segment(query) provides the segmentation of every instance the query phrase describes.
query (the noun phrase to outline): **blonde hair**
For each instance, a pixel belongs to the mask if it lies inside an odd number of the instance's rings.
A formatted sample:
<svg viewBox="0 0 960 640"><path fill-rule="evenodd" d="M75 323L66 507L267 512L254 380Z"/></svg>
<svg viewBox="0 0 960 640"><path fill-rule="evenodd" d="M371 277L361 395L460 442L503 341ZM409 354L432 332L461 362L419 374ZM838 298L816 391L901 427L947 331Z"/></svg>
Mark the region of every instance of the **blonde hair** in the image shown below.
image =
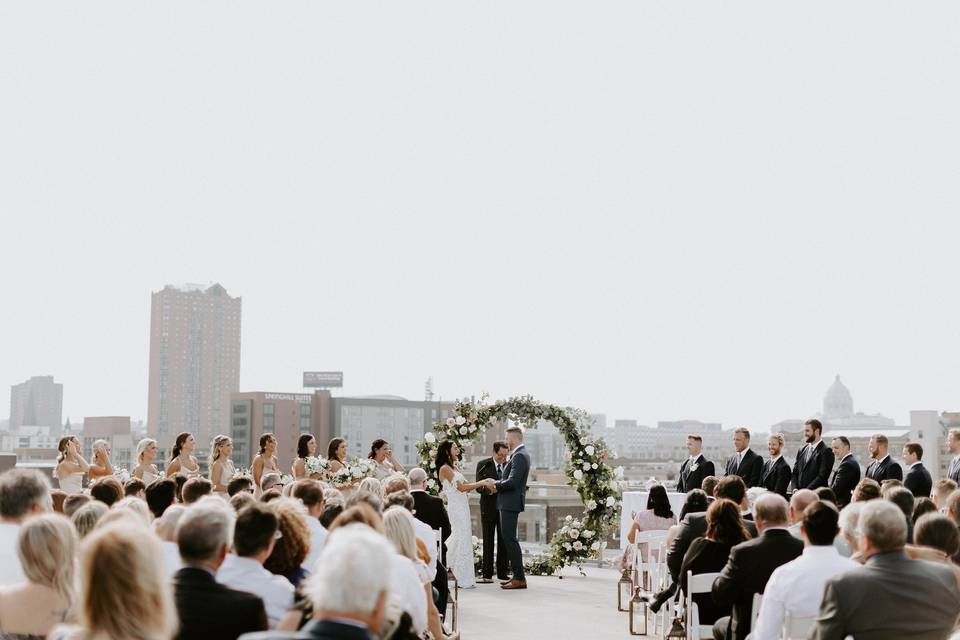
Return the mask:
<svg viewBox="0 0 960 640"><path fill-rule="evenodd" d="M209 459L211 465L219 459L220 455L219 448L225 444L231 441L231 437L222 434L216 436L211 443L211 453Z"/></svg>
<svg viewBox="0 0 960 640"><path fill-rule="evenodd" d="M138 463L142 463L142 458L144 453L151 444L156 444L156 440L149 438L144 438L138 442L136 449Z"/></svg>
<svg viewBox="0 0 960 640"><path fill-rule="evenodd" d="M78 535L81 540L91 533L100 519L107 513L109 509L103 502L97 500L93 500L81 506L70 519L76 529Z"/></svg>
<svg viewBox="0 0 960 640"><path fill-rule="evenodd" d="M363 479L358 486L358 491L367 491L373 494L382 500L384 493L382 483L376 478L369 477Z"/></svg>
<svg viewBox="0 0 960 640"><path fill-rule="evenodd" d="M63 598L67 612L72 608L77 597L75 579L75 562L77 542L77 535L71 522L58 514L43 514L27 520L20 529L17 552L24 573L30 582L46 586L50 588Z"/></svg>
<svg viewBox="0 0 960 640"><path fill-rule="evenodd" d="M774 433L769 436L768 440L776 440L782 448L785 443L785 439L782 433Z"/></svg>
<svg viewBox="0 0 960 640"><path fill-rule="evenodd" d="M115 524L127 524L137 527L145 527L149 528L149 525L144 523L143 518L133 510L128 508L120 508L112 507L99 519L94 527L94 530L99 530Z"/></svg>
<svg viewBox="0 0 960 640"><path fill-rule="evenodd" d="M144 533L141 528L123 523L118 523L94 531L82 545L80 560L83 597L79 620L89 635L136 640L169 640L177 628L177 621L170 582L162 563L162 551L155 537Z"/></svg>
<svg viewBox="0 0 960 640"><path fill-rule="evenodd" d="M386 538L394 545L399 554L415 562L418 562L416 538L409 511L402 507L395 506L389 508L384 514L383 519Z"/></svg>
<svg viewBox="0 0 960 640"><path fill-rule="evenodd" d="M111 511L124 510L129 511L140 517L144 525L151 527L154 519L145 501L139 498L132 496L128 496L111 506Z"/></svg>

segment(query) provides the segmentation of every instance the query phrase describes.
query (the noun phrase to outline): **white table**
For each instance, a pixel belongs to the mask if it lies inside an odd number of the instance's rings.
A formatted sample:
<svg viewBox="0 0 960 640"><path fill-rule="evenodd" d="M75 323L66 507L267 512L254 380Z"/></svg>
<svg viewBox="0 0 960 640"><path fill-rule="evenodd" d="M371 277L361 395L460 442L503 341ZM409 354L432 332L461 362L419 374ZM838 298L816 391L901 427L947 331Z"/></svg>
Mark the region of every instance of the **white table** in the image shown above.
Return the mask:
<svg viewBox="0 0 960 640"><path fill-rule="evenodd" d="M645 491L630 491L622 493L622 503L620 527L620 548L624 548L628 544L627 537L631 524L631 513L635 511L638 512L647 508L647 500L650 492ZM667 495L675 517L679 518L680 513L686 501L687 493L668 492Z"/></svg>

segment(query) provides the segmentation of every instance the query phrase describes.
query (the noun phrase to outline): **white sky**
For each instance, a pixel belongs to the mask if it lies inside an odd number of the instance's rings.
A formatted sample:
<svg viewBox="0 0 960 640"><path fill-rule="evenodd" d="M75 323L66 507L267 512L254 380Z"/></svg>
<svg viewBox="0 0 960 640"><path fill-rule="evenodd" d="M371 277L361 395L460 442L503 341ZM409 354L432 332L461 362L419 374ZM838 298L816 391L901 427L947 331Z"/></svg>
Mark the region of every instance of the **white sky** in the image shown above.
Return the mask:
<svg viewBox="0 0 960 640"><path fill-rule="evenodd" d="M953 2L678 3L454 2L234 2L124 2L25 2L0 4L0 386L51 373L65 385L64 415L146 415L150 292L168 283L217 281L244 300L241 389L297 391L302 369L343 369L350 394L393 393L420 399L428 375L444 398L489 392L495 397L523 394L652 424L658 420L692 418L758 427L814 412L836 372L850 386L858 409L907 420L909 410L959 408L957 261L960 147L960 4ZM7 416L9 395L2 392L0 416Z"/></svg>

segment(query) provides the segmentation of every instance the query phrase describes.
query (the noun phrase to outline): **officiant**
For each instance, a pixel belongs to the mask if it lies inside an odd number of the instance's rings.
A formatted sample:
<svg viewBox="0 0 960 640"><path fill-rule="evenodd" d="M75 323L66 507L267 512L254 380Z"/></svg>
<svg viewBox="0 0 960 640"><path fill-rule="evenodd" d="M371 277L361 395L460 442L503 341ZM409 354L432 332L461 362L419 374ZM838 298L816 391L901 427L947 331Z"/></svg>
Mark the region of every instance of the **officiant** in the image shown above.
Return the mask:
<svg viewBox="0 0 960 640"><path fill-rule="evenodd" d="M484 584L492 583L494 564L494 538L496 541L496 573L499 580L509 579L508 559L502 537L499 513L497 509L496 495L483 488L479 488L480 504L483 550L482 575L478 582ZM500 480L509 450L505 442L497 441L493 443L493 456L479 461L476 468L476 478L478 482L487 479Z"/></svg>

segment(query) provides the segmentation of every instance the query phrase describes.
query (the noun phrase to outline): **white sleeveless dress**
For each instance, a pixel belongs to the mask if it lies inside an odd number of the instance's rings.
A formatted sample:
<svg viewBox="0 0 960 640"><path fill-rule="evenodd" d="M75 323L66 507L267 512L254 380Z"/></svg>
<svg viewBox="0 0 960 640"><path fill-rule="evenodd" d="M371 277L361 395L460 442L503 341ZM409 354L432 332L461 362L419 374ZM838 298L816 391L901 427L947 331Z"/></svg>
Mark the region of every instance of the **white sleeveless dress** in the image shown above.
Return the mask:
<svg viewBox="0 0 960 640"><path fill-rule="evenodd" d="M154 481L163 477L161 474L154 474L148 469L143 472L142 476L142 480L145 485L149 486Z"/></svg>
<svg viewBox="0 0 960 640"><path fill-rule="evenodd" d="M442 489L447 501L447 510L451 525L451 534L447 541L447 563L462 588L472 588L475 584L475 575L473 555L472 532L472 526L467 493L458 491L456 487L456 482L465 483L466 479L463 474L457 471L454 476L453 483L446 481L442 481Z"/></svg>
<svg viewBox="0 0 960 640"><path fill-rule="evenodd" d="M82 486L83 472L68 473L65 478L58 477L59 485L60 489L70 495L78 494L82 493Z"/></svg>

